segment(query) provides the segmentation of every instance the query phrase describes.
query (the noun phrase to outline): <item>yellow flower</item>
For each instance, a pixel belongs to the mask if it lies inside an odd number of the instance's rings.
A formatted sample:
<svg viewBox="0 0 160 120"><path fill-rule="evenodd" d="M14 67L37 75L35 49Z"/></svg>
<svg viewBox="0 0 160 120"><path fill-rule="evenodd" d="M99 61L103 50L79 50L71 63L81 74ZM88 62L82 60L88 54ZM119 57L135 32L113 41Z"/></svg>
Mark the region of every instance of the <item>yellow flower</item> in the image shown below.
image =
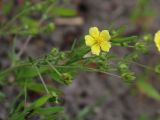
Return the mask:
<svg viewBox="0 0 160 120"><path fill-rule="evenodd" d="M106 52L110 52L109 51L111 47L111 43L109 42L110 38L111 38L108 30L102 30L101 33L97 27L91 27L89 30L89 35L86 35L85 38L85 42L87 46L91 47L91 50L92 54L99 55L101 50Z"/></svg>
<svg viewBox="0 0 160 120"><path fill-rule="evenodd" d="M160 50L160 31L158 31L155 35L154 41L156 45L156 46L158 49L159 52Z"/></svg>

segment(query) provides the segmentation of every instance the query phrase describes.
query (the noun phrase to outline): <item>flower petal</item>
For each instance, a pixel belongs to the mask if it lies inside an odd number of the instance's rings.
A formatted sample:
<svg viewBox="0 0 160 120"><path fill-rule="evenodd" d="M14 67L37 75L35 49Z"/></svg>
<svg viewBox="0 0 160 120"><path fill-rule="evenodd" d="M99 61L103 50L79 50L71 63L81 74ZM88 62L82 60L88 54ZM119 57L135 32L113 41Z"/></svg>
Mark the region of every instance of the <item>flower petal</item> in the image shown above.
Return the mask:
<svg viewBox="0 0 160 120"><path fill-rule="evenodd" d="M95 43L95 39L89 35L86 35L85 38L85 42L87 46L91 46Z"/></svg>
<svg viewBox="0 0 160 120"><path fill-rule="evenodd" d="M89 30L89 34L94 38L98 38L100 33L98 28L96 27L91 27Z"/></svg>
<svg viewBox="0 0 160 120"><path fill-rule="evenodd" d="M100 32L100 37L101 39L107 41L105 40L109 41L111 37L108 30L102 30L102 32Z"/></svg>
<svg viewBox="0 0 160 120"><path fill-rule="evenodd" d="M100 45L100 46L102 50L102 51L109 52L109 51L111 47L111 43L106 41L104 43L103 41Z"/></svg>
<svg viewBox="0 0 160 120"><path fill-rule="evenodd" d="M158 31L155 35L154 41L156 45L156 46L158 49L159 52L160 50L160 31Z"/></svg>
<svg viewBox="0 0 160 120"><path fill-rule="evenodd" d="M100 46L96 44L92 46L91 49L92 54L99 55L100 53Z"/></svg>

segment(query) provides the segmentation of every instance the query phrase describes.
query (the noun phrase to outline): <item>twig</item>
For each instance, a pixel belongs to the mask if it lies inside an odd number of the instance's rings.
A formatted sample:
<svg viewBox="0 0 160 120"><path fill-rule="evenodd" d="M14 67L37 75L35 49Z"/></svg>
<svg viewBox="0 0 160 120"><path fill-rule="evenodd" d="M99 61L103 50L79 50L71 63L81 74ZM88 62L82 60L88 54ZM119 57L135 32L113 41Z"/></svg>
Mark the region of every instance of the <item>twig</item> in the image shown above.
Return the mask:
<svg viewBox="0 0 160 120"><path fill-rule="evenodd" d="M99 69L89 68L88 69L89 71L93 71L103 73L114 77L121 78L123 78L121 76L107 72L98 70Z"/></svg>
<svg viewBox="0 0 160 120"><path fill-rule="evenodd" d="M49 93L49 91L44 81L42 76L41 75L39 70L36 65L34 65L37 72L42 83L48 95Z"/></svg>
<svg viewBox="0 0 160 120"><path fill-rule="evenodd" d="M25 50L27 46L32 38L31 34L30 36L28 36L24 44L18 54L17 55L19 59Z"/></svg>
<svg viewBox="0 0 160 120"><path fill-rule="evenodd" d="M61 76L61 74L50 62L46 60L46 61L53 70L60 76Z"/></svg>

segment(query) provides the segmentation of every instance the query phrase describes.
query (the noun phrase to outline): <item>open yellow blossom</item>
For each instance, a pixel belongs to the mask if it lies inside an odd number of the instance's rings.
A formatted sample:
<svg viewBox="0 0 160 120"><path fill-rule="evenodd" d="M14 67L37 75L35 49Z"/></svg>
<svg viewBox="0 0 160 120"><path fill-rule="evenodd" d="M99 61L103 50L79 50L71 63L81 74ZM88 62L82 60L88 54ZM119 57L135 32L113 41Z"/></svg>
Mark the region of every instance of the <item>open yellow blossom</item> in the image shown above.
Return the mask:
<svg viewBox="0 0 160 120"><path fill-rule="evenodd" d="M99 55L101 50L106 52L110 52L109 51L111 47L111 43L109 42L110 38L111 38L108 30L102 30L101 33L97 27L91 27L89 30L89 35L86 35L85 38L85 42L87 46L91 47L91 50L92 54Z"/></svg>
<svg viewBox="0 0 160 120"><path fill-rule="evenodd" d="M156 46L158 49L159 52L160 50L160 31L158 31L155 35L154 41L156 45Z"/></svg>

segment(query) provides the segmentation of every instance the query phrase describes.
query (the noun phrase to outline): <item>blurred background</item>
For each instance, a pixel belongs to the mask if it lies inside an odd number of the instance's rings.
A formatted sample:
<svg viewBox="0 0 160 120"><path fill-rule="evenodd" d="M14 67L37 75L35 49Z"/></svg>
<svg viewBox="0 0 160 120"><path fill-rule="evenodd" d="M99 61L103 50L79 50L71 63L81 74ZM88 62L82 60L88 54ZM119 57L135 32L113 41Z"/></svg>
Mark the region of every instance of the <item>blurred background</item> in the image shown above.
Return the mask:
<svg viewBox="0 0 160 120"><path fill-rule="evenodd" d="M49 17L47 20L43 20L43 13L50 5L38 6L38 3L48 1L46 0L0 0L0 25L1 29L0 44L0 69L4 69L11 65L11 52L14 45L17 54L18 52L23 59L28 56L37 57L49 52L54 47L58 48L63 51L69 50L74 40L78 40L83 39L83 36L88 33L88 29L93 26L97 26L101 29L117 29L125 25L126 29L123 36L137 35L142 36L145 34L153 34L160 29L160 0L56 0L56 1L51 8L53 8L49 13ZM69 86L60 86L55 83L51 83L55 86L60 88L63 92L62 98L63 100L63 105L65 106L66 114L73 120L76 116L80 115L84 116L83 120L160 120L160 102L146 95L136 83L132 85L128 86L121 80L115 77L106 75L99 73L79 73L79 75L75 77L73 83ZM6 97L0 101L0 120L6 120L8 110L11 103L15 97L19 92L19 88L12 85L15 80L14 76L10 76L8 79L7 84L0 86L0 91L5 94ZM149 65L160 60L160 56L154 46L152 47L149 56L142 56L141 63ZM160 79L151 73L146 74L142 74L154 87L160 93ZM114 46L110 52L115 52L120 55L130 51L127 49L114 48ZM22 11L32 5L37 6L32 10L36 12L23 13L26 15L20 15ZM28 36L32 36L27 44L26 49L20 54L19 51L21 51ZM32 91L29 91L29 94L33 100L35 98L40 95ZM132 67L137 73L145 71L142 68ZM7 25L6 24L9 20L13 20ZM17 19L13 19L17 14L18 15ZM45 82L50 78L45 77ZM46 32L41 32L42 29ZM41 16L43 21L41 23ZM40 28L38 25L40 21ZM14 39L16 35L16 41Z"/></svg>

